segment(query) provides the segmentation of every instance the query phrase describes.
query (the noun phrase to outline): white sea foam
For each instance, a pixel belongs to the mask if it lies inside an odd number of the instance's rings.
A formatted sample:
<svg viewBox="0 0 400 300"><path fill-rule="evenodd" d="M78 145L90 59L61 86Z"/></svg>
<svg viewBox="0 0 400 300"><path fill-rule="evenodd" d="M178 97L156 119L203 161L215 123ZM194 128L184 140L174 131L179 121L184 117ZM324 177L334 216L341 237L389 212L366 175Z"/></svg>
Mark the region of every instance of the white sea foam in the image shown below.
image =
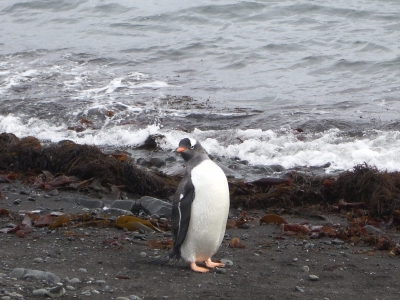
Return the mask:
<svg viewBox="0 0 400 300"><path fill-rule="evenodd" d="M236 157L248 161L252 165L271 165L278 164L288 168L299 166L320 166L330 163L327 172L350 169L357 164L366 162L371 165L375 165L380 169L392 171L400 170L400 133L396 131L374 131L366 133L365 136L356 138L345 136L339 129L332 129L322 133L315 134L299 134L292 131L278 131L254 129L242 130L216 130L202 131L197 129L190 134L177 130L164 130L157 124L138 129L129 125L104 127L99 130L88 129L79 133L72 130L68 130L66 125L53 125L36 118L29 118L23 121L18 117L11 115L0 116L0 132L10 132L15 134L19 137L34 136L44 141L57 142L64 139L72 140L78 143L117 147L134 146L141 145L150 134L161 134L166 137L160 141L160 146L166 150L172 150L176 148L182 138L187 137L196 138L210 154L229 157Z"/></svg>

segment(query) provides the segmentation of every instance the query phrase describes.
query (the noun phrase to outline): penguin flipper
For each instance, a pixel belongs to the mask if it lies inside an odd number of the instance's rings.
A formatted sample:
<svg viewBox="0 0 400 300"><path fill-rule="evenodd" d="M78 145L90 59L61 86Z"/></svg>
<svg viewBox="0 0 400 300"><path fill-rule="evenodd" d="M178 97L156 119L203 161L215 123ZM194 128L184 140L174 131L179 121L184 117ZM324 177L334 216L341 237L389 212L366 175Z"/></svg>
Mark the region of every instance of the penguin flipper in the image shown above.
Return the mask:
<svg viewBox="0 0 400 300"><path fill-rule="evenodd" d="M195 192L194 187L190 179L185 181L182 190L178 188L178 190L175 196L172 211L172 230L174 242L173 250L174 256L180 257L180 247L183 243L186 237L189 226L191 215L191 207L195 196Z"/></svg>

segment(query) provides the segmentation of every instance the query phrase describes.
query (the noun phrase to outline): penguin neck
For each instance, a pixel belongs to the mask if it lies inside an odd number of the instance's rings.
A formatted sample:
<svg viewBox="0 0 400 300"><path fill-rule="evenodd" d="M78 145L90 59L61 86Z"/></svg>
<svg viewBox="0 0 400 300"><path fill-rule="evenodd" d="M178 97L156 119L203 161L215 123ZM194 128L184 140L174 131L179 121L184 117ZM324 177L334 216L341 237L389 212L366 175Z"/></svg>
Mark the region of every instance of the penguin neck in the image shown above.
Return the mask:
<svg viewBox="0 0 400 300"><path fill-rule="evenodd" d="M210 160L209 156L205 153L204 154L198 155L194 157L193 158L186 162L186 170L190 172L194 167L198 165L202 162L206 160Z"/></svg>

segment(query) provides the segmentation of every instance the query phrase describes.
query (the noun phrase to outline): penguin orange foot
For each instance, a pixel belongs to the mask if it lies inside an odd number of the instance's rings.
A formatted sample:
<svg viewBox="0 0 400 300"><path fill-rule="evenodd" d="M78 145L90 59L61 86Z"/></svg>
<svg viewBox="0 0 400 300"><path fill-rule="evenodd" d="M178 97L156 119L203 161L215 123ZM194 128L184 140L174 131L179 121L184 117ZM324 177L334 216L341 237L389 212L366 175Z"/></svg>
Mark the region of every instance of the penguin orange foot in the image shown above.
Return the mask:
<svg viewBox="0 0 400 300"><path fill-rule="evenodd" d="M212 262L210 258L205 261L206 266L210 268L221 267L225 267L225 264L221 263Z"/></svg>
<svg viewBox="0 0 400 300"><path fill-rule="evenodd" d="M209 269L197 266L198 265L194 262L190 263L190 266L193 271L203 273L209 272Z"/></svg>

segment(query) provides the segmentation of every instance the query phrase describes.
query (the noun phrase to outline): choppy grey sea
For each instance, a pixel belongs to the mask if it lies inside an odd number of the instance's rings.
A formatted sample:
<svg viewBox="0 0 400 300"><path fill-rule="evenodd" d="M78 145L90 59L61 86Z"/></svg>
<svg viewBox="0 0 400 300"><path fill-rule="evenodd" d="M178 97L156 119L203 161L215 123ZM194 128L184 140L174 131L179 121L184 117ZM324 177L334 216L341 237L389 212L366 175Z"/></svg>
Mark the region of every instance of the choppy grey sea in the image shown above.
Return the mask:
<svg viewBox="0 0 400 300"><path fill-rule="evenodd" d="M211 154L247 160L251 165L281 165L286 168L328 165L326 172L346 170L358 163L366 162L387 170L400 170L400 0L335 0L218 1L100 0L25 0L1 0L0 8L0 132L7 131L21 137L30 135L51 143L66 139L82 143L118 148L139 146L151 134L164 135L159 144L167 151L174 149L181 138L187 136L197 138Z"/></svg>

